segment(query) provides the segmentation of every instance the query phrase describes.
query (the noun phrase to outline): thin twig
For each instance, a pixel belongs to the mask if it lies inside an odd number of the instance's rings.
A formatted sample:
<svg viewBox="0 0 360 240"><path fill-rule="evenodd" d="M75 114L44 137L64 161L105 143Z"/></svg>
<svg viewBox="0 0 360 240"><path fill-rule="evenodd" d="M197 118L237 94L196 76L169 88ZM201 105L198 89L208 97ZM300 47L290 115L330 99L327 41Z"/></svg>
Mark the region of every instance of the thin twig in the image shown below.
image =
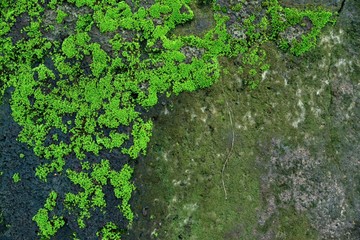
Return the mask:
<svg viewBox="0 0 360 240"><path fill-rule="evenodd" d="M234 144L235 138L234 128L232 116L231 112L231 108L230 108L228 103L226 100L226 105L227 105L230 122L232 130L232 140L230 149L229 149L225 160L222 169L222 184L225 196L225 199L227 199L227 192L224 179L224 175L225 169L227 165L233 151Z"/></svg>

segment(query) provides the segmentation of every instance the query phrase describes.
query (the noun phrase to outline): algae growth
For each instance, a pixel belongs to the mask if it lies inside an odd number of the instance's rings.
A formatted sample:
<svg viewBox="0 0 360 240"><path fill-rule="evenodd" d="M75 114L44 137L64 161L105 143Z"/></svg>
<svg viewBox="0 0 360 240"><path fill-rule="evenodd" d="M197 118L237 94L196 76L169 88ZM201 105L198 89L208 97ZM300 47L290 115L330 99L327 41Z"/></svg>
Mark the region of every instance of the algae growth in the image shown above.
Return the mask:
<svg viewBox="0 0 360 240"><path fill-rule="evenodd" d="M136 184L131 179L135 164L132 160L147 152L154 125L148 113L163 98L210 87L220 78L221 69L225 67L226 62L236 58L237 65L230 70L240 74L242 83L253 89L257 87L271 66L268 48L274 43L281 49L298 56L315 47L320 30L329 22L333 22L332 13L323 9L302 10L282 7L276 0L263 1L256 6L244 1L231 5L221 2L203 2L212 20L199 34L185 32L184 28L196 18L196 12L201 11L195 3L187 0L143 2L137 1L96 1L92 0L44 1L2 1L0 5L1 15L0 30L1 52L0 57L1 91L10 105L12 118L20 128L17 134L12 133L23 148L30 147L32 151L15 152L22 155L22 161L32 165L16 191L26 191L28 182L42 188L41 198L36 200L35 206L44 205L35 209L28 206L33 217L26 220L31 231L28 236L35 239L37 234L41 239L58 238L88 239L98 237L104 239L117 239L130 233L134 220L134 212L129 203ZM250 234L252 225L255 221L256 202L259 198L258 183L252 178L246 178L248 171L257 171L253 161L244 161L239 179L242 183L236 194L226 193L236 185L229 183L229 176L233 175L225 163L237 149L235 145L235 123L231 120L226 152L215 157L206 149L210 146L199 142L199 159L195 159L191 152L183 152L184 156L194 160L191 166L206 172L212 167L217 168L222 167L221 188L229 202L241 199L248 202L251 210L244 215L244 231ZM217 225L199 225L194 236L201 233L203 228L224 228L217 222L218 214L202 208L197 202L188 202L179 213L185 227L189 224L193 212L209 215ZM13 217L3 235L19 239L24 232ZM209 107L203 110L205 119L219 116L224 122L227 117L234 119L233 113L216 114L216 108ZM229 110L236 101L227 100L215 104ZM213 165L198 166L201 158L213 158ZM204 192L198 192L194 195L212 194L214 190L204 188ZM300 29L302 34L287 34L287 31ZM230 222L237 214L229 211L227 217ZM173 149L182 153L182 148L174 142ZM179 135L187 135L189 131L177 129ZM187 185L186 181L175 180L178 185ZM8 160L4 160L1 166L11 166ZM213 127L200 134L219 130ZM205 174L207 181L212 181L212 175ZM214 209L220 207L218 202L212 202ZM154 229L152 236L159 235ZM157 148L151 148L152 155ZM179 230L171 229L172 234ZM239 194L248 191L248 195ZM197 132L199 128L191 130Z"/></svg>

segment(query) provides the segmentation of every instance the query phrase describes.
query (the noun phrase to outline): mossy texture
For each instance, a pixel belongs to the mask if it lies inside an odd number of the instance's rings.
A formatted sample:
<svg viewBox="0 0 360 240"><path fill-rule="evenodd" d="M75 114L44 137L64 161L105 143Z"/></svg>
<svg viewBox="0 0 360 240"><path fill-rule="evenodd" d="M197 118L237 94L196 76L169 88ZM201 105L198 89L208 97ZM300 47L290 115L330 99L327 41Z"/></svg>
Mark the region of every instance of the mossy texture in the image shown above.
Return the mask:
<svg viewBox="0 0 360 240"><path fill-rule="evenodd" d="M103 188L110 186L119 202L118 209L130 225L134 215L128 202L135 188L131 181L132 169L125 160L117 170L107 158L95 163L89 161L90 156L100 156L105 152L117 151L130 159L137 159L141 154L145 156L152 133L153 122L145 113L156 105L161 97L175 95L209 87L220 78L219 57L242 59L239 69L246 77L246 82L252 89L258 85L262 74L270 68L265 46L269 42L275 42L283 49L299 56L314 47L320 31L331 19L331 13L321 9L303 11L281 7L276 0L264 1L261 7L267 9L260 18L255 12L242 20L243 38L234 37L228 29L228 11L241 11L241 5L235 5L228 9L213 1L212 6L214 25L202 35L176 35L176 27L190 22L195 17L189 0L170 0L156 1L151 6L137 2L84 0L52 1L28 1L0 1L0 71L2 75L0 82L1 94L9 88L13 89L10 102L13 119L22 127L17 139L32 148L36 156L45 160L36 168L34 175L46 183L50 175L56 176L65 174L72 183L82 189L77 193L69 191L59 203L66 206L67 211L77 214L77 225L79 229L85 228L91 216L91 211L103 210L107 205ZM33 217L39 228L41 237L50 238L65 224L61 215L48 220L48 213L52 211L58 194L52 190L44 207ZM301 23L305 17L310 19L309 32L291 41L281 36L287 29ZM108 222L99 233L111 237L118 227ZM17 25L25 15L30 20L19 32ZM78 169L68 168L75 163L68 161L77 161ZM25 33L23 38L14 37L21 33ZM51 18L44 17L56 14Z"/></svg>

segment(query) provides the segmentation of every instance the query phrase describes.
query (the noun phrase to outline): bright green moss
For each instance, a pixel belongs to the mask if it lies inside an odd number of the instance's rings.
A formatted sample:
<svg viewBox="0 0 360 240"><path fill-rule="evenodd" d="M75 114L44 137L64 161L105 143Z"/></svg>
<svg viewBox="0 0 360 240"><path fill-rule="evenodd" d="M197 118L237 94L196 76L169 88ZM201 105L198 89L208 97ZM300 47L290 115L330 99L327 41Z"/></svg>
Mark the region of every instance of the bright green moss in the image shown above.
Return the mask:
<svg viewBox="0 0 360 240"><path fill-rule="evenodd" d="M77 22L76 23L76 30L79 32L86 31L86 32L90 31L92 26L94 22L92 16L89 14L79 15Z"/></svg>
<svg viewBox="0 0 360 240"><path fill-rule="evenodd" d="M40 179L46 182L47 180L47 176L51 173L55 171L60 173L62 171L65 164L65 161L61 158L57 158L59 159L54 160L50 163L48 163L40 165L36 168L35 175L36 176Z"/></svg>
<svg viewBox="0 0 360 240"><path fill-rule="evenodd" d="M259 26L261 30L266 31L268 29L269 25L269 21L267 17L265 16L261 18L261 22L260 22Z"/></svg>
<svg viewBox="0 0 360 240"><path fill-rule="evenodd" d="M50 192L49 196L46 200L46 202L44 206L46 209L50 211L53 210L53 209L56 205L57 193L53 191L51 192Z"/></svg>
<svg viewBox="0 0 360 240"><path fill-rule="evenodd" d="M160 4L162 3L157 2L149 8L149 12L151 17L154 18L160 18L161 16L161 14L167 14L171 12L171 6L165 5Z"/></svg>
<svg viewBox="0 0 360 240"><path fill-rule="evenodd" d="M57 0L50 0L48 6L50 9L55 9L56 7L59 3L60 2ZM61 2L63 1L61 0L59 1Z"/></svg>
<svg viewBox="0 0 360 240"><path fill-rule="evenodd" d="M130 181L133 170L129 165L125 164L121 171L119 172L112 170L110 173L109 177L111 185L114 187L114 191L115 195L117 198L122 199L121 204L119 208L130 223L133 221L134 215L130 207L129 201L131 197L131 193L135 190L135 187Z"/></svg>
<svg viewBox="0 0 360 240"><path fill-rule="evenodd" d="M243 7L242 3L238 3L236 4L230 8L234 11L240 11Z"/></svg>
<svg viewBox="0 0 360 240"><path fill-rule="evenodd" d="M20 177L19 173L15 173L12 177L14 183L17 183L21 181L21 177Z"/></svg>
<svg viewBox="0 0 360 240"><path fill-rule="evenodd" d="M107 178L110 172L110 166L109 161L105 160L102 160L100 164L95 164L93 168L93 170L91 174L92 178L102 185L106 185L107 181Z"/></svg>
<svg viewBox="0 0 360 240"><path fill-rule="evenodd" d="M77 48L75 44L75 36L70 36L64 40L62 44L62 50L66 57L70 58L75 57L78 53Z"/></svg>
<svg viewBox="0 0 360 240"><path fill-rule="evenodd" d="M43 64L41 64L37 67L33 68L33 71L37 73L38 75L38 79L41 81L48 79L48 78L55 79L55 77L54 73Z"/></svg>
<svg viewBox="0 0 360 240"><path fill-rule="evenodd" d="M43 35L42 34L40 30L40 22L38 21L34 22L33 20L30 24L30 26L24 28L24 29L27 33L28 36L32 38L39 38Z"/></svg>
<svg viewBox="0 0 360 240"><path fill-rule="evenodd" d="M102 209L106 207L106 202L104 198L105 196L102 189L103 186L107 185L108 180L114 188L115 196L121 200L121 210L124 216L131 222L133 218L133 214L128 203L131 197L131 193L135 189L133 184L130 181L131 175L133 170L126 164L120 172L112 170L108 160L103 160L98 164L93 164L92 171L90 174L82 172L76 172L71 170L67 170L68 178L75 184L79 185L84 190L76 194L72 193L67 193L65 197L65 204L70 209L76 205L80 210L80 213L78 217L78 223L80 228L86 227L85 220L91 218L90 209L94 208L98 208Z"/></svg>
<svg viewBox="0 0 360 240"><path fill-rule="evenodd" d="M90 46L91 52L92 50L93 61L91 65L91 69L94 76L98 78L103 71L107 68L109 59L105 51L101 49L99 44L95 43Z"/></svg>
<svg viewBox="0 0 360 240"><path fill-rule="evenodd" d="M284 32L288 27L294 26L298 24L307 16L311 21L312 26L310 32L302 35L300 40L293 40L292 42L288 42L284 39L279 39L279 45L281 49L286 50L289 48L291 53L298 56L308 51L316 46L316 41L319 34L321 30L326 24L334 21L332 18L333 14L330 12L322 9L312 10L300 10L293 8L284 8L280 6L277 0L269 0L264 4L268 6L268 12L271 18L271 28L272 30L271 39L277 39L280 32ZM282 15L285 18L281 18Z"/></svg>
<svg viewBox="0 0 360 240"><path fill-rule="evenodd" d="M64 19L69 15L60 9L57 11L57 15L56 20L58 24L59 22L59 24L63 22L64 20Z"/></svg>
<svg viewBox="0 0 360 240"><path fill-rule="evenodd" d="M66 0L71 3L75 3L75 4L78 8L80 7L87 6L89 7L93 7L96 1L97 0Z"/></svg>
<svg viewBox="0 0 360 240"><path fill-rule="evenodd" d="M89 35L87 34L89 33L84 32L80 32L73 36L75 36L75 45L76 43L77 47L79 47L86 50L88 49L88 43L89 43L91 39Z"/></svg>
<svg viewBox="0 0 360 240"><path fill-rule="evenodd" d="M138 157L140 153L145 154L146 154L146 151L147 145L150 140L151 134L152 136L151 130L152 132L152 125L153 125L151 121L143 122L144 121L140 119L133 125L132 134L134 144L128 149L123 149L123 153L129 154L132 158L136 158Z"/></svg>
<svg viewBox="0 0 360 240"><path fill-rule="evenodd" d="M255 69L251 69L249 72L250 76L253 76L257 75L257 71Z"/></svg>
<svg viewBox="0 0 360 240"><path fill-rule="evenodd" d="M33 221L35 221L40 231L38 234L41 238L42 239L50 239L50 237L54 236L59 229L65 224L63 217L59 217L52 214L52 216L50 220L49 217L49 213L54 210L55 205L56 207L57 193L53 191L51 191L48 198L46 199L46 203L44 204L44 208L39 209L37 213L33 218Z"/></svg>
<svg viewBox="0 0 360 240"><path fill-rule="evenodd" d="M121 238L121 231L119 231L117 226L113 223L112 222L108 222L98 233L97 231L97 236L104 240L120 240Z"/></svg>
<svg viewBox="0 0 360 240"><path fill-rule="evenodd" d="M270 69L270 65L269 64L265 64L260 67L260 68L262 71L266 71Z"/></svg>

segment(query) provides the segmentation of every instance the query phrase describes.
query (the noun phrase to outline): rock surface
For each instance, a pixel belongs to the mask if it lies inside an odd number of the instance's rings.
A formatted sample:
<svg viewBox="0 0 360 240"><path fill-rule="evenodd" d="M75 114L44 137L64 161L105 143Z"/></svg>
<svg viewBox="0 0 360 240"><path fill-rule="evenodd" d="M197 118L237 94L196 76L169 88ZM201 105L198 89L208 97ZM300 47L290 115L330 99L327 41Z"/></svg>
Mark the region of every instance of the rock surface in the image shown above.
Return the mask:
<svg viewBox="0 0 360 240"><path fill-rule="evenodd" d="M191 94L184 94L173 100L173 108L163 107L162 115L156 117L154 135L149 156L138 164L136 179L138 190L133 204L140 209L143 204L147 204L147 216L139 216L134 228L134 232L128 239L147 239L151 238L172 239L359 239L360 233L360 144L360 2L355 0L337 1L283 1L282 5L291 7L312 4L328 7L340 13L335 26L328 26L319 39L317 48L301 57L293 57L271 48L272 69L264 75L259 88L253 91L244 90L233 62L223 61L226 68L221 81L210 89Z"/></svg>

